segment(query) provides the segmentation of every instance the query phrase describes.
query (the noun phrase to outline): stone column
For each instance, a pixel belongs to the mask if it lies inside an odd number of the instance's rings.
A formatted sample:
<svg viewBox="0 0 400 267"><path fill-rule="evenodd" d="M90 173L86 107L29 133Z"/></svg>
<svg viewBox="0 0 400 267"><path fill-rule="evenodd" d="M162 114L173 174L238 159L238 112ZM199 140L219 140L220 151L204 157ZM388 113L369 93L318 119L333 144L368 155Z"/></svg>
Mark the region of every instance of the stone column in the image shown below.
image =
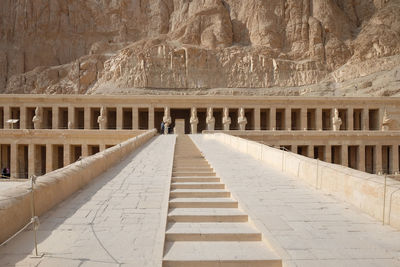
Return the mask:
<svg viewBox="0 0 400 267"><path fill-rule="evenodd" d="M316 130L321 131L322 131L322 108L316 108Z"/></svg>
<svg viewBox="0 0 400 267"><path fill-rule="evenodd" d="M16 178L17 172L17 144L13 143L11 143L10 146L10 174L11 178Z"/></svg>
<svg viewBox="0 0 400 267"><path fill-rule="evenodd" d="M362 111L361 125L361 129L365 131L368 131L369 129L369 112L368 108L364 108Z"/></svg>
<svg viewBox="0 0 400 267"><path fill-rule="evenodd" d="M291 152L292 152L296 154L297 154L298 145L292 145L291 148Z"/></svg>
<svg viewBox="0 0 400 267"><path fill-rule="evenodd" d="M148 127L149 129L153 129L155 125L154 124L154 107L149 107L148 122L149 127L148 125Z"/></svg>
<svg viewBox="0 0 400 267"><path fill-rule="evenodd" d="M259 107L255 107L257 108L254 108L254 130L259 130L261 129L260 112L261 112Z"/></svg>
<svg viewBox="0 0 400 267"><path fill-rule="evenodd" d="M348 108L347 111L347 128L349 131L353 131L354 129L354 109L352 108Z"/></svg>
<svg viewBox="0 0 400 267"><path fill-rule="evenodd" d="M394 145L393 143L392 149L393 153L392 158L392 169L393 174L400 171L399 168L399 145L400 144L396 143Z"/></svg>
<svg viewBox="0 0 400 267"><path fill-rule="evenodd" d="M307 148L308 152L307 150L307 155L308 157L313 159L314 157L314 146L310 145L308 145Z"/></svg>
<svg viewBox="0 0 400 267"><path fill-rule="evenodd" d="M325 148L325 161L328 163L332 163L331 147L331 145L326 145Z"/></svg>
<svg viewBox="0 0 400 267"><path fill-rule="evenodd" d="M11 124L7 123L7 120L11 119L10 118L10 106L6 105L6 107L5 105L3 109L4 123L4 129L11 129Z"/></svg>
<svg viewBox="0 0 400 267"><path fill-rule="evenodd" d="M46 173L53 171L53 153L52 144L46 144Z"/></svg>
<svg viewBox="0 0 400 267"><path fill-rule="evenodd" d="M86 129L90 129L90 107L84 107L84 127L85 131Z"/></svg>
<svg viewBox="0 0 400 267"><path fill-rule="evenodd" d="M284 130L291 130L291 108L285 108L285 120L284 125L285 123Z"/></svg>
<svg viewBox="0 0 400 267"><path fill-rule="evenodd" d="M64 167L70 164L70 145L68 144L64 144Z"/></svg>
<svg viewBox="0 0 400 267"><path fill-rule="evenodd" d="M137 130L139 127L139 114L138 107L133 107L132 110L132 126L133 130Z"/></svg>
<svg viewBox="0 0 400 267"><path fill-rule="evenodd" d="M73 106L69 106L68 109L68 129L70 129L70 125L71 124L72 124L72 128L71 129L75 129L76 128L75 121L75 107Z"/></svg>
<svg viewBox="0 0 400 267"><path fill-rule="evenodd" d="M307 108L301 108L300 115L300 124L301 122L300 130L307 130Z"/></svg>
<svg viewBox="0 0 400 267"><path fill-rule="evenodd" d="M119 105L116 109L116 129L118 130L122 130L123 128L123 111L122 107L119 107ZM150 113L150 110L149 111Z"/></svg>
<svg viewBox="0 0 400 267"><path fill-rule="evenodd" d="M35 155L35 145L33 144L29 144L28 147L28 178L30 178L33 174L34 176L35 170L35 160L36 162Z"/></svg>
<svg viewBox="0 0 400 267"><path fill-rule="evenodd" d="M376 145L375 150L376 150L375 155L376 156L375 161L376 162L375 171L377 173L382 172L382 146L380 145Z"/></svg>
<svg viewBox="0 0 400 267"><path fill-rule="evenodd" d="M27 123L26 116L27 118L26 109L27 109L26 106L21 106L20 109L20 129L27 129L27 125L26 121Z"/></svg>
<svg viewBox="0 0 400 267"><path fill-rule="evenodd" d="M82 158L88 157L89 155L89 148L88 144L82 144Z"/></svg>
<svg viewBox="0 0 400 267"><path fill-rule="evenodd" d="M360 145L358 150L358 154L359 168L357 168L361 171L365 172L366 168L365 163L365 145Z"/></svg>
<svg viewBox="0 0 400 267"><path fill-rule="evenodd" d="M341 149L341 165L344 166L348 167L348 145L346 144L342 144Z"/></svg>
<svg viewBox="0 0 400 267"><path fill-rule="evenodd" d="M270 130L276 130L276 109L275 107L271 107L270 110L269 118L270 122Z"/></svg>
<svg viewBox="0 0 400 267"><path fill-rule="evenodd" d="M100 144L99 147L100 152L105 150L106 149L106 145L104 144Z"/></svg>
<svg viewBox="0 0 400 267"><path fill-rule="evenodd" d="M53 129L59 129L59 107L57 106L53 106L52 109L52 123Z"/></svg>

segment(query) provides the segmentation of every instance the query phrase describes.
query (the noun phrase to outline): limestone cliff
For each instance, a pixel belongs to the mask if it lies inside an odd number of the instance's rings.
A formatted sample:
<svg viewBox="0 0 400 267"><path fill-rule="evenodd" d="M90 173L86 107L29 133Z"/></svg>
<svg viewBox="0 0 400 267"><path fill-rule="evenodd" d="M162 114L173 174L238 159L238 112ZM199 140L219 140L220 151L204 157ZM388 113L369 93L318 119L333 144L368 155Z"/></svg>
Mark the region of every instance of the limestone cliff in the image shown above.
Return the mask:
<svg viewBox="0 0 400 267"><path fill-rule="evenodd" d="M66 0L38 1L28 0L24 1L0 0L0 91L8 93L166 93L170 93L221 94L316 95L400 95L400 0L153 0L104 0L70 1Z"/></svg>

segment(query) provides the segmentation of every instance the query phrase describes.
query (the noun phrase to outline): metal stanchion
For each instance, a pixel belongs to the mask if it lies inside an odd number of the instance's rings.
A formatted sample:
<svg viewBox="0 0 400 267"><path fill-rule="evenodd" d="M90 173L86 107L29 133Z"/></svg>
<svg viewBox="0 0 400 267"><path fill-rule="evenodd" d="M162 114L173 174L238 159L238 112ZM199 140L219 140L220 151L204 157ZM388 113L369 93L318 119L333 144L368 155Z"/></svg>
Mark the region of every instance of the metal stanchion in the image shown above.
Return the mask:
<svg viewBox="0 0 400 267"><path fill-rule="evenodd" d="M385 222L385 213L386 197L386 192L387 178L387 174L385 174L384 179L384 187L383 202L383 212L382 223L384 226Z"/></svg>
<svg viewBox="0 0 400 267"><path fill-rule="evenodd" d="M39 227L39 219L35 214L34 194L34 185L36 181L37 177L34 175L32 175L31 178L31 216L32 214L31 220L34 236L34 244L35 254L30 257L33 258L40 258L45 254L41 253L39 255L38 251L37 246L37 231Z"/></svg>

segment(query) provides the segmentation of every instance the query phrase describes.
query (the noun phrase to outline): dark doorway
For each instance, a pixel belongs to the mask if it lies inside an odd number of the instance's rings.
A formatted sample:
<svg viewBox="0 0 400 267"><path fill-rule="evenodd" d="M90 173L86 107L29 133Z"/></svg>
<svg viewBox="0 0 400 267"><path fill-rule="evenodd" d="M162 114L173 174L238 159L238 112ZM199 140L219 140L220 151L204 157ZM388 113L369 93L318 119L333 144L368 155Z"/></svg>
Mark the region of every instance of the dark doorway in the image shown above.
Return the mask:
<svg viewBox="0 0 400 267"><path fill-rule="evenodd" d="M170 127L175 127L175 120L178 119L184 119L185 123L185 134L190 134L191 127L190 126L190 109L171 109L170 114L171 112L171 116L172 124Z"/></svg>

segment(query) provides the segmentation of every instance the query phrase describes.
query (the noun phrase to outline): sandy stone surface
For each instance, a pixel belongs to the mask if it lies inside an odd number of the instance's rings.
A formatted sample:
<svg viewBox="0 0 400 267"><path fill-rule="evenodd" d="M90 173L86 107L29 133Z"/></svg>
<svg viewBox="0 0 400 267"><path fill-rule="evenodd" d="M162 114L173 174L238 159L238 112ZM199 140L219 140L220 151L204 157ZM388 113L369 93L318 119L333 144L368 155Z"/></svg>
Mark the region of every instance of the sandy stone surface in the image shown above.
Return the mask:
<svg viewBox="0 0 400 267"><path fill-rule="evenodd" d="M99 177L86 187L53 209L41 218L41 225L38 233L39 251L46 253L42 259L33 259L29 257L32 252L33 231L26 231L4 247L0 248L0 266L149 266L156 266L161 265L163 250L170 177L172 166L172 158L175 140L175 135L157 137L129 156L122 162Z"/></svg>
<svg viewBox="0 0 400 267"><path fill-rule="evenodd" d="M17 181L19 182L14 181L10 181L6 179L2 180L1 178L0 183L0 192L3 191L5 191L11 188L16 187L24 183L26 182Z"/></svg>
<svg viewBox="0 0 400 267"><path fill-rule="evenodd" d="M212 166L245 211L283 259L287 266L400 266L400 232L388 226L382 226L382 223L361 212L349 204L343 202L329 195L321 193L293 177L285 175L261 162L228 147L214 140L206 139L202 135L191 136Z"/></svg>

